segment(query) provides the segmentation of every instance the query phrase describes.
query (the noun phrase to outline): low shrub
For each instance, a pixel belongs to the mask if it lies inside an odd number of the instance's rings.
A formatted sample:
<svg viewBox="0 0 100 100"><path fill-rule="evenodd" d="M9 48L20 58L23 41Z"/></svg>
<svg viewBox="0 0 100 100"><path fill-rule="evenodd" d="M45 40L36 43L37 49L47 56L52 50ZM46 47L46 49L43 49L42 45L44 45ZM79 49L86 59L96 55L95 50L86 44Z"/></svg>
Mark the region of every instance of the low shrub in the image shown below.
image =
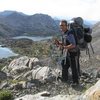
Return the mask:
<svg viewBox="0 0 100 100"><path fill-rule="evenodd" d="M13 96L11 92L7 90L1 90L0 93L0 100L13 100Z"/></svg>

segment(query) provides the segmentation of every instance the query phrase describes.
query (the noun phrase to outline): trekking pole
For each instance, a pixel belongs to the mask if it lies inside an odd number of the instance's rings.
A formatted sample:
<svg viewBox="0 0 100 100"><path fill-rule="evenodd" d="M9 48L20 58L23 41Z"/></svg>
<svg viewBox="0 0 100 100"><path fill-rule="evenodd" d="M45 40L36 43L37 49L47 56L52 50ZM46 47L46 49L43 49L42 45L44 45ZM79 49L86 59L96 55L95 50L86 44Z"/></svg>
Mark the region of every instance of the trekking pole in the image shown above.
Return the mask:
<svg viewBox="0 0 100 100"><path fill-rule="evenodd" d="M90 59L90 51L87 43L86 55L87 53L89 56ZM90 42L90 46L92 50L92 51L94 55L94 50L91 43Z"/></svg>
<svg viewBox="0 0 100 100"><path fill-rule="evenodd" d="M90 59L90 54L88 44L87 45L86 50L86 54L88 54L89 55L89 59Z"/></svg>
<svg viewBox="0 0 100 100"><path fill-rule="evenodd" d="M92 50L92 51L94 55L94 50L92 44L90 42L90 46Z"/></svg>

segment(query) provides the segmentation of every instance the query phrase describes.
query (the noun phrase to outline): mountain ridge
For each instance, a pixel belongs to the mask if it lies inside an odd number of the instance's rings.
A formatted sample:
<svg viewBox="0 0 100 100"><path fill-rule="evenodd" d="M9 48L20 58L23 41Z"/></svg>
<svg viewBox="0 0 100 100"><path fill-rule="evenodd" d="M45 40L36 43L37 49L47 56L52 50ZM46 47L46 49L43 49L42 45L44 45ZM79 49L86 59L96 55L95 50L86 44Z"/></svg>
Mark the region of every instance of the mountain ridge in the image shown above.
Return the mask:
<svg viewBox="0 0 100 100"><path fill-rule="evenodd" d="M20 36L22 35L35 36L33 35L38 36L45 36L56 35L60 33L59 29L59 25L60 19L54 18L53 18L50 16L46 14L36 13L38 14L31 15L27 15L21 12L13 11L12 11L6 10L8 11L0 12L0 37L7 37ZM92 27L93 29L96 24L94 25L93 23L86 20L84 20L84 22L86 25Z"/></svg>
<svg viewBox="0 0 100 100"><path fill-rule="evenodd" d="M27 33L29 35L46 35L44 36L53 35L59 33L59 28L55 21L51 16L44 14L39 14L29 15L31 16L27 15L27 16L23 14L23 15L18 12L14 11L16 12L13 11L12 13L10 12L11 13L7 15L7 14L4 15L6 16L2 17L3 12L1 15L1 12L0 15L0 24L4 25L7 28L6 26L9 26L9 29L7 30L15 30L12 32L13 31L7 32L9 33L3 31L2 29L3 29L1 25L0 29L0 33L2 34L2 33L6 36L8 33L8 36L15 36L24 35L24 33ZM5 13L7 13L8 12L4 12Z"/></svg>

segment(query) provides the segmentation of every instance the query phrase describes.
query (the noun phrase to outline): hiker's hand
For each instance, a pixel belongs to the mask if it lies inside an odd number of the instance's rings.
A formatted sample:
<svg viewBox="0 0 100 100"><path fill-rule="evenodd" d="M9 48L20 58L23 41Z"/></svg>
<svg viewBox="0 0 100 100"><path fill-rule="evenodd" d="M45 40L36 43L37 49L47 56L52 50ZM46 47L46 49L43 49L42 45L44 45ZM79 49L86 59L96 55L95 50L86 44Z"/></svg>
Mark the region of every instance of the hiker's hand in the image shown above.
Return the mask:
<svg viewBox="0 0 100 100"><path fill-rule="evenodd" d="M60 50L64 49L63 46L64 45L59 44L59 46L58 46Z"/></svg>
<svg viewBox="0 0 100 100"><path fill-rule="evenodd" d="M59 46L60 42L58 41L60 40L54 39L54 44L58 46Z"/></svg>

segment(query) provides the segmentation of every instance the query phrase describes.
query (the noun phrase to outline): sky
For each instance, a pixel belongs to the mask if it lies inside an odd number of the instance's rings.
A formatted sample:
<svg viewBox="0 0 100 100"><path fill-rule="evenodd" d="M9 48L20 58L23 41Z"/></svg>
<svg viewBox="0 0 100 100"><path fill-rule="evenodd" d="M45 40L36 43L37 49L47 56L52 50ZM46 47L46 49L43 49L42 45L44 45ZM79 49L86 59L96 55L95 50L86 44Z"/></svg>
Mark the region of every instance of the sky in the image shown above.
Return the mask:
<svg viewBox="0 0 100 100"><path fill-rule="evenodd" d="M52 17L56 17L64 19L76 17L81 17L88 20L100 21L100 10L99 12L100 6L100 0L0 0L0 12L4 11L5 10L11 10L26 13L24 14L32 15L38 13L47 14L51 16Z"/></svg>

